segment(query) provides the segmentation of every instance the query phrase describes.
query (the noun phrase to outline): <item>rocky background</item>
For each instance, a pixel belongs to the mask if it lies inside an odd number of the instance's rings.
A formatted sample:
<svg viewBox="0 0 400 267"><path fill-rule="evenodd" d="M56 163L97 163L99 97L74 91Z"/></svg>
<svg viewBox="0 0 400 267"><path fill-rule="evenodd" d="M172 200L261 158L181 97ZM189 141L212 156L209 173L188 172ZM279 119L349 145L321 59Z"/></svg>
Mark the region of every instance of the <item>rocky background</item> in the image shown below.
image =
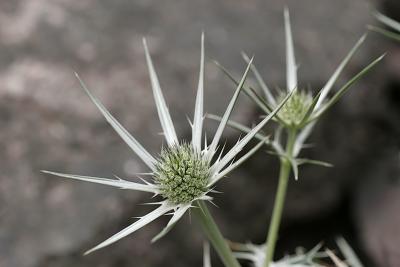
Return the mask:
<svg viewBox="0 0 400 267"><path fill-rule="evenodd" d="M202 248L202 235L195 222L186 216L167 237L152 245L149 240L162 229L168 218L163 218L108 248L84 257L82 253L133 221L132 217L145 214L150 208L139 204L148 201L148 195L51 177L40 173L42 169L89 175L108 176L113 174L132 179L135 173L146 171L145 167L108 125L80 88L73 74L76 70L94 92L129 131L154 154L162 143L159 124L146 68L141 38L146 36L179 136L190 136L186 115L192 116L198 72L201 30L206 32L206 53L208 58L218 60L239 76L245 66L240 56L242 50L256 55L255 61L270 86L284 86L284 64L283 1L270 0L226 1L89 0L83 1L57 0L1 0L0 5L0 267L167 266L201 266ZM291 181L278 249L279 257L299 246L309 248L321 241L334 249L333 239L338 235L344 235L356 249L366 266L387 267L400 267L400 172L399 168L400 128L400 45L371 32L368 39L341 77L338 86L381 53L388 52L384 62L348 94L318 125L311 139L316 146L304 152L306 156L332 162L336 167L327 169L313 166L302 167L299 182ZM316 90L321 87L347 52L366 30L366 24L376 24L370 13L371 4L388 15L400 20L400 3L395 0L380 1L348 0L327 1L293 0L286 3L290 7L301 84ZM215 201L219 207L211 209L226 236L232 240L262 242L266 231L277 181L277 160L261 152L217 187L225 194L217 195ZM209 60L206 66L206 110L210 113L222 114L232 92L232 85ZM243 96L234 113L234 118L247 124L258 119L260 111ZM227 130L225 136L229 144L238 139L238 133ZM215 128L214 122L207 122L210 136ZM215 256L215 266L220 266Z"/></svg>

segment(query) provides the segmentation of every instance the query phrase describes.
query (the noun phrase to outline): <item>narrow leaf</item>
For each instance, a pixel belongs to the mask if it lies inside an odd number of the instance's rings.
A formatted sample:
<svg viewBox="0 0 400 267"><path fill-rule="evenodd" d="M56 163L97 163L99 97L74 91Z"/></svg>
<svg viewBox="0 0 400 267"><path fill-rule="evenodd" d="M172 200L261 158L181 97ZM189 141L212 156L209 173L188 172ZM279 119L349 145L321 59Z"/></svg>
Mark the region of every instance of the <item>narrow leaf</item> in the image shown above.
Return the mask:
<svg viewBox="0 0 400 267"><path fill-rule="evenodd" d="M368 29L381 34L385 35L385 36L393 39L397 41L400 41L400 34L389 31L378 27L372 26L368 26Z"/></svg>
<svg viewBox="0 0 400 267"><path fill-rule="evenodd" d="M250 87L248 87L244 85L243 88L243 92L252 100L258 105L260 109L264 111L267 115L272 110L266 102L262 100L262 98L256 94L254 89ZM214 60L214 64L223 71L224 74L237 86L239 83L229 71L218 62Z"/></svg>
<svg viewBox="0 0 400 267"><path fill-rule="evenodd" d="M377 11L375 11L374 14L377 19L386 25L399 32L400 32L400 23L391 18L388 17Z"/></svg>
<svg viewBox="0 0 400 267"><path fill-rule="evenodd" d="M291 28L289 11L287 7L286 7L284 11L285 32L286 46L286 55L287 87L287 91L291 91L298 87L297 86L298 83L297 78L297 67L295 59L294 50L293 40Z"/></svg>
<svg viewBox="0 0 400 267"><path fill-rule="evenodd" d="M218 127L211 144L208 151L208 156L211 157L215 152L218 144L222 135L222 133L225 128L226 124L233 109L240 92L246 79L249 70L253 60L253 58L252 58L249 63L245 71L239 84L238 85L226 110Z"/></svg>
<svg viewBox="0 0 400 267"><path fill-rule="evenodd" d="M376 59L371 63L363 69L356 75L343 86L322 108L317 112L316 113L314 117L309 120L314 120L318 118L323 114L333 105L350 89L352 85L369 72L377 64L382 60L385 55L382 55Z"/></svg>
<svg viewBox="0 0 400 267"><path fill-rule="evenodd" d="M85 252L85 255L89 254L97 250L107 246L121 239L143 227L158 218L174 208L174 207L169 204L165 202L161 205L161 206L144 216L138 220L134 223L127 227L111 237L101 243L95 247Z"/></svg>
<svg viewBox="0 0 400 267"><path fill-rule="evenodd" d="M136 153L151 170L155 170L154 164L156 161L153 156L151 156L139 142L131 135L129 133L108 111L102 104L99 100L92 95L86 86L77 73L75 74L82 87L90 98L100 111L107 121L114 129L131 149Z"/></svg>
<svg viewBox="0 0 400 267"><path fill-rule="evenodd" d="M97 177L85 176L69 174L55 172L49 171L41 171L44 173L60 177L78 180L89 182L117 187L123 189L127 189L146 192L150 192L156 194L160 193L159 192L158 187L154 185L148 184L144 184L136 183L125 180L119 178L115 179L103 178Z"/></svg>
<svg viewBox="0 0 400 267"><path fill-rule="evenodd" d="M192 142L193 146L197 151L201 151L202 127L203 129L203 119L204 85L204 33L202 33L201 40L201 53L200 66L199 79L196 99L195 110L193 122L192 133Z"/></svg>
<svg viewBox="0 0 400 267"><path fill-rule="evenodd" d="M157 108L158 113L162 128L164 132L165 137L169 146L172 146L178 144L178 141L174 126L168 109L164 99L158 79L157 75L154 68L148 49L146 40L143 38L143 43L145 51L145 54L149 72L151 84L155 101Z"/></svg>
<svg viewBox="0 0 400 267"><path fill-rule="evenodd" d="M354 46L339 65L333 74L325 85L322 89L321 91L321 95L317 103L315 108L318 109L322 104L325 99L332 88L334 84L337 80L339 76L342 72L344 68L348 63L358 49L365 40L366 38L366 34L364 34L357 42Z"/></svg>
<svg viewBox="0 0 400 267"><path fill-rule="evenodd" d="M276 101L270 90L264 81L262 77L254 64L252 64L251 69L265 96L267 100L271 106L276 106ZM242 56L246 62L249 62L249 58L243 51Z"/></svg>
<svg viewBox="0 0 400 267"><path fill-rule="evenodd" d="M183 205L180 205L176 211L175 210L172 217L165 228L156 236L151 240L152 243L157 241L168 233L179 220L191 206L191 204L187 204Z"/></svg>

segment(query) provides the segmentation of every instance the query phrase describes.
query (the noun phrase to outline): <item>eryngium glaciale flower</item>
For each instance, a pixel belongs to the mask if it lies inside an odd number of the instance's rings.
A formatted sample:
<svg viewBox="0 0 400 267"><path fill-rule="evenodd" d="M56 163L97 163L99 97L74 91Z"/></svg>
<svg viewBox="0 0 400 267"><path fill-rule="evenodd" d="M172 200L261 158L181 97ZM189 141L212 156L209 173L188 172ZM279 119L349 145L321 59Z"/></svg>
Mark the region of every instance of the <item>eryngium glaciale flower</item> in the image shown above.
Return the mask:
<svg viewBox="0 0 400 267"><path fill-rule="evenodd" d="M379 27L371 26L368 27L369 29L380 33L386 36L395 40L400 41L400 22L396 21L395 20L384 15L376 11L374 14L378 21L379 21L384 24L392 30L394 30L394 32L389 30L384 29Z"/></svg>
<svg viewBox="0 0 400 267"><path fill-rule="evenodd" d="M251 65L251 70L261 90L262 96L256 90L249 86L244 85L244 91L266 115L276 108L280 100L284 94L292 93L292 97L288 100L274 118L279 125L271 142L268 138L266 143L272 146L274 153L287 158L290 160L297 180L297 165L308 163L331 166L323 162L313 160L297 158L307 139L311 133L316 121L329 109L349 90L351 86L375 66L382 59L384 55L380 56L364 68L337 91L332 97L328 99L328 95L331 91L335 83L345 67L366 38L366 34L361 37L339 65L323 87L314 97L310 91L299 88L298 84L297 71L298 67L296 63L290 21L289 12L286 7L284 11L284 16L286 47L286 90L280 90L274 95L261 76L254 64ZM292 155L286 155L282 143L281 136L282 128L296 131L296 139L294 143ZM243 132L248 132L251 130L246 126L229 120L228 125ZM228 76L232 81L238 84L238 81L223 67L217 63L217 64ZM265 140L265 136L260 132L255 137L260 140ZM209 118L221 121L220 117L212 115L208 115ZM248 62L251 60L243 53L244 60Z"/></svg>
<svg viewBox="0 0 400 267"><path fill-rule="evenodd" d="M192 139L190 143L179 141L168 109L163 96L159 83L145 40L143 40L152 89L160 121L167 145L162 149L157 158L152 155L131 135L123 127L106 109L98 99L91 94L81 79L77 76L83 88L108 122L133 151L137 154L150 170L153 180L145 180L141 183L131 182L120 178L114 179L84 176L45 171L47 173L62 177L102 184L131 190L148 192L162 197L162 201L152 204L160 204L157 208L87 252L86 254L109 245L134 232L163 215L173 215L167 225L152 241L159 239L169 231L173 226L185 213L189 209L195 206L197 200L211 201L213 197L210 196L216 183L237 167L255 152L262 144L264 140L250 150L234 162L234 159L263 126L276 114L290 95L283 99L282 103L247 134L242 138L224 155L217 153L221 137L247 75L251 65L250 61L217 129L212 142L208 145L206 140L202 146L203 121L204 117L203 111L204 57L204 38L202 34L200 70L193 122L191 125L192 129Z"/></svg>
<svg viewBox="0 0 400 267"><path fill-rule="evenodd" d="M311 92L303 90L298 86L297 70L298 68L295 58L294 48L290 22L289 12L287 7L284 12L285 31L286 41L286 90L278 92L278 96L276 98L265 82L254 65L251 69L263 93L263 97L259 96L257 92L249 88L245 90L256 103L262 106L262 109L268 113L276 106L284 91L290 92L297 89L290 100L289 99L277 115L276 118L283 127L302 129L311 124L311 125L334 104L335 104L344 93L362 76L381 60L382 56L379 57L371 63L349 81L331 98L327 99L328 95L332 89L339 76L345 67L366 38L365 34L361 37L339 65L335 71L316 96L312 96ZM243 53L244 60L249 61L249 58Z"/></svg>

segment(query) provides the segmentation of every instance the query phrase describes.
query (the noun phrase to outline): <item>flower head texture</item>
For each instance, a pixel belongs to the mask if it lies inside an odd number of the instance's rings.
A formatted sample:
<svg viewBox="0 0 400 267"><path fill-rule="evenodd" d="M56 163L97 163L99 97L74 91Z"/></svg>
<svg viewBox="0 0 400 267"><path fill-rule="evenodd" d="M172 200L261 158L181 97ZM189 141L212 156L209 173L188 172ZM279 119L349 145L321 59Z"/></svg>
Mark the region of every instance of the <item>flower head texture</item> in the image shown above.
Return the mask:
<svg viewBox="0 0 400 267"><path fill-rule="evenodd" d="M155 181L158 185L160 189L160 194L174 204L188 203L207 192L208 188L207 185L209 180L210 170L210 162L204 158L201 154L195 150L192 145L183 143L182 145L163 148L161 152L159 160L156 164Z"/></svg>
<svg viewBox="0 0 400 267"><path fill-rule="evenodd" d="M158 207L129 226L109 238L87 252L88 253L107 246L134 232L163 215L173 215L167 225L153 240L154 241L165 235L189 209L196 206L196 200L212 201L211 194L216 183L230 172L236 168L260 148L264 140L236 160L235 158L258 132L279 110L289 98L290 94L266 117L237 142L234 146L223 155L219 151L221 137L250 68L252 59L249 63L240 82L237 87L228 105L211 143L202 142L203 122L204 117L203 108L204 82L204 35L202 35L201 49L200 70L192 127L192 137L190 142L178 139L167 105L164 99L154 67L145 40L143 40L145 54L150 76L150 80L158 115L166 142L166 146L162 148L156 157L150 154L107 110L98 99L91 94L81 79L77 76L83 88L90 98L100 111L107 121L133 151L149 168L152 179L145 180L141 183L132 182L118 178L114 179L66 174L56 172L44 171L47 173L61 177L96 183L130 190L147 192L160 196L161 201L156 203Z"/></svg>

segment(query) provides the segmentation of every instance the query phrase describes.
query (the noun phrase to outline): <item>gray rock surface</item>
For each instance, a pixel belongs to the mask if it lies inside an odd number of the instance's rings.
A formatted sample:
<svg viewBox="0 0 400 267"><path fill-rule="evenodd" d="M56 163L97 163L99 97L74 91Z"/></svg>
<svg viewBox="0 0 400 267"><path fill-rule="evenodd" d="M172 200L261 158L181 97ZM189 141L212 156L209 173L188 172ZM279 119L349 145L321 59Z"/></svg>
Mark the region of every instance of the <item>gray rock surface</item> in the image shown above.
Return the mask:
<svg viewBox="0 0 400 267"><path fill-rule="evenodd" d="M284 5L279 1L144 1L127 1L9 0L0 2L0 154L0 267L129 266L200 266L202 236L195 223L187 217L165 238L156 244L150 244L150 240L167 222L164 218L114 245L87 257L82 256L83 252L130 223L133 217L145 214L150 208L137 205L148 201L148 195L49 177L38 172L43 169L90 175L107 176L114 174L133 179L135 173L146 171L145 167L106 123L79 87L72 71L77 71L110 111L155 155L163 141L147 73L141 39L146 36L179 135L188 137L190 132L185 115L192 116L198 72L200 33L205 30L207 57L218 60L239 76L245 66L239 55L242 50L256 55L256 62L270 86L282 86L284 79L284 41L282 11ZM383 67L357 86L317 128L312 140L317 146L305 153L309 156L335 163L335 169L304 167L299 182L291 182L285 214L284 227L326 216L341 203L346 194L354 197L352 226L359 235L360 248L380 266L388 267L374 242L376 236L384 236L390 260L395 256L400 240L387 229L395 229L398 216L392 214L399 206L393 186L359 187L367 173L372 186L387 168L385 152L398 145L399 119L398 79L399 75L398 47L373 33L346 70L339 83L350 77L362 66L386 50L390 50L392 57L385 62ZM300 65L301 84L317 89L323 84L343 57L365 30L365 25L372 22L367 3L361 0L349 1L294 1L287 1L291 11L297 58ZM262 241L271 209L277 174L276 160L260 152L256 157L218 187L224 193L215 198L220 208L211 209L227 237L240 241ZM206 111L221 115L231 95L232 86L209 60L206 75ZM248 123L258 118L259 112L244 96L235 110L234 119ZM375 217L367 207L370 200L381 210L379 223L372 223ZM239 135L233 131L226 131L227 144L235 142ZM210 137L216 125L211 122L207 122ZM309 239L329 238L329 236L315 237L310 231ZM393 81L395 89L388 88L389 81Z"/></svg>
<svg viewBox="0 0 400 267"><path fill-rule="evenodd" d="M400 265L400 256L398 252L398 245L400 241L400 231L399 227L400 221L399 209L400 201L400 160L398 151L393 151L393 153L387 153L385 160L379 161L369 167L370 173L358 189L359 193L355 203L355 205L358 211L355 215L357 223L360 227L361 236L368 253L370 253L378 266L388 266L392 267Z"/></svg>

